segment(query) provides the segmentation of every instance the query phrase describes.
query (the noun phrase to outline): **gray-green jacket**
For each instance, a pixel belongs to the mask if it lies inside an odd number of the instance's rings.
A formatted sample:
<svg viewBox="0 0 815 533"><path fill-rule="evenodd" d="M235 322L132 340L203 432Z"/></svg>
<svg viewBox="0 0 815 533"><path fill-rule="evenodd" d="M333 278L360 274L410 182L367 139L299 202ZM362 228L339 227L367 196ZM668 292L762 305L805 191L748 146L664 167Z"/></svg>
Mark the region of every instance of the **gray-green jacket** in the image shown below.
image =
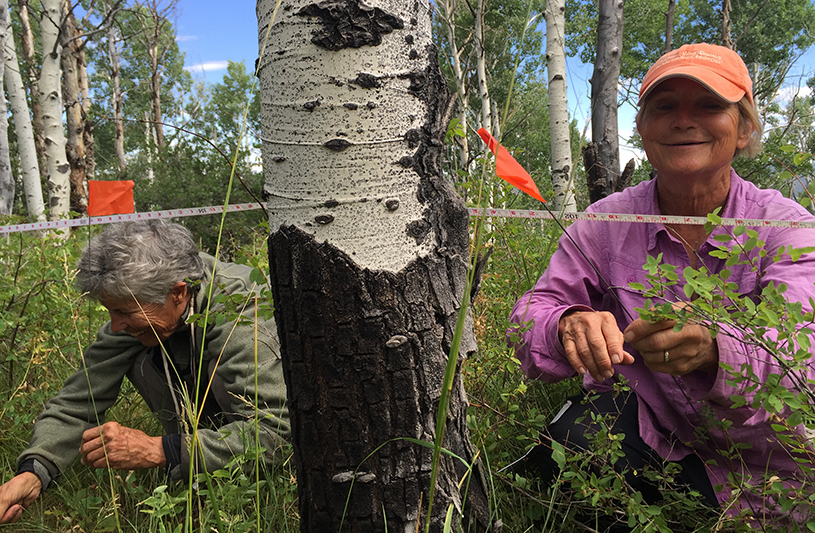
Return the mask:
<svg viewBox="0 0 815 533"><path fill-rule="evenodd" d="M272 463L278 458L282 439L288 439L290 429L276 327L273 318L255 320L254 284L249 280L251 269L245 266L216 261L213 257L202 253L206 274L193 303L193 313L202 315L206 312L209 283L215 270L212 304L205 336L203 327L186 325L167 339L163 345L170 358L169 372L171 377L190 373L192 331L195 337L195 366L201 356L201 345L203 340L202 393L212 376L212 384L207 403L209 413L220 410L217 416L199 424L196 468L212 472L225 466L235 456L253 447L257 420L261 446L265 448L265 462ZM48 402L44 411L36 421L29 447L18 457L18 466L29 459L35 458L36 470L46 485L76 458L83 432L105 422L105 412L117 399L123 379L149 362L162 373L146 373L148 385L169 391L159 348L146 347L125 332L113 333L108 321L98 332L96 341L85 350L82 365L65 383L60 392ZM186 479L190 467L191 427L189 413L180 425L162 419L166 432L171 433L173 427L181 427L181 461L169 472L172 479ZM245 319L236 327L234 318L222 320L216 316L226 306L221 299L228 298ZM156 398L147 398L141 386L136 387L155 411ZM162 403L174 412L173 403L167 396ZM184 414L189 412L183 405L183 395L176 394ZM255 323L257 323L257 377L255 351ZM258 305L269 307L269 302L262 302ZM190 390L193 401L196 391Z"/></svg>

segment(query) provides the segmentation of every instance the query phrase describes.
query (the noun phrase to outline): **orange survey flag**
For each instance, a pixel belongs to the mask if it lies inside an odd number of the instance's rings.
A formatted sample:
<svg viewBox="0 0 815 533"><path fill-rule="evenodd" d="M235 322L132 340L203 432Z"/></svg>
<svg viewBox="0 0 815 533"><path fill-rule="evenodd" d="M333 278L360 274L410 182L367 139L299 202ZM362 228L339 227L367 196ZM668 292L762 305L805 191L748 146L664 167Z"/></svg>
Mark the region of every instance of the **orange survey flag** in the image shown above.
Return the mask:
<svg viewBox="0 0 815 533"><path fill-rule="evenodd" d="M134 180L106 181L99 181L89 180L89 199L87 211L89 216L102 216L116 214L126 214L134 212L134 198L133 194Z"/></svg>
<svg viewBox="0 0 815 533"><path fill-rule="evenodd" d="M541 196L536 185L529 174L489 132L485 128L481 128L477 132L488 146L491 151L496 155L496 174L517 188L535 198L545 203L545 201Z"/></svg>

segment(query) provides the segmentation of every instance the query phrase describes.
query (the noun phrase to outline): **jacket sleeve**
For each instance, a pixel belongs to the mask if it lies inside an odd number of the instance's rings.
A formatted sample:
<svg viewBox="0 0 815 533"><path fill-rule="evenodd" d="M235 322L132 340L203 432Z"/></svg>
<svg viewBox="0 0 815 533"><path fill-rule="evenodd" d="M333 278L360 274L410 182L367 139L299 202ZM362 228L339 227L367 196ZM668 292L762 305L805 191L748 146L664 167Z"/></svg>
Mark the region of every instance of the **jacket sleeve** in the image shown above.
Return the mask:
<svg viewBox="0 0 815 533"><path fill-rule="evenodd" d="M47 403L45 409L36 420L29 446L18 458L18 466L28 458L34 458L46 467L52 479L56 479L60 474L78 455L82 434L88 429L104 423L106 410L112 406L118 397L123 378L137 356L147 348L127 334L113 334L108 321L99 331L95 342L85 350L78 369L65 383L59 393Z"/></svg>
<svg viewBox="0 0 815 533"><path fill-rule="evenodd" d="M254 319L254 298L250 297L238 325L228 321L209 327L204 341L209 374L215 374L209 394L214 394L229 422L217 429L198 428L194 433L182 436L181 463L169 472L172 479L183 479L188 475L192 456L196 458L196 471L213 471L224 468L235 455L246 454L252 458L256 444L264 449L264 462L270 465L281 460L281 446L290 434L289 418L286 403L287 398L279 352L279 345L274 319Z"/></svg>

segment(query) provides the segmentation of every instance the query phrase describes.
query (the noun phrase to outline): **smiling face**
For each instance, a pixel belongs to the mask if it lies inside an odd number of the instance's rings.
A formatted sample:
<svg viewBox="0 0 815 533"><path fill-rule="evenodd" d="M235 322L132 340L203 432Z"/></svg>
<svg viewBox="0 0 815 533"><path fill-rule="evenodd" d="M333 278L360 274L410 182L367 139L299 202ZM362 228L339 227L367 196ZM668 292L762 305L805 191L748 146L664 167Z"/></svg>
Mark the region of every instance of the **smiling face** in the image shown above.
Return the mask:
<svg viewBox="0 0 815 533"><path fill-rule="evenodd" d="M127 301L106 299L101 299L100 303L108 309L111 321L111 327L114 332L124 331L140 341L144 346L156 346L179 329L182 323L181 318L189 301L186 285L180 281L168 295L164 304L148 303L140 303L132 299Z"/></svg>
<svg viewBox="0 0 815 533"><path fill-rule="evenodd" d="M682 179L721 180L729 184L730 168L731 161L737 148L744 148L749 141L751 132L749 126L741 126L738 105L723 100L700 84L687 78L671 78L660 83L650 94L637 118L637 125L647 157L662 179Z"/></svg>

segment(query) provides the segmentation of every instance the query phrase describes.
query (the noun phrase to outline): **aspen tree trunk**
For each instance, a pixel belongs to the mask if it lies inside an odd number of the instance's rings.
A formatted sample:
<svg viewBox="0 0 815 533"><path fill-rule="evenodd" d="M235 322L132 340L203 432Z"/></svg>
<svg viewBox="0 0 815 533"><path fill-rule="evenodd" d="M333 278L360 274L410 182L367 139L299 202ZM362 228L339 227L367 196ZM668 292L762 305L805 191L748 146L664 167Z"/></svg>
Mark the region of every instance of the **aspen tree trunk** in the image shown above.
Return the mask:
<svg viewBox="0 0 815 533"><path fill-rule="evenodd" d="M468 257L468 217L463 202L441 175L440 154L452 107L431 38L429 1L383 0L373 7L356 0L286 0L277 13L266 50L259 62L264 169L271 231L269 246L271 279L292 423L302 532L423 532L430 489L431 450L401 439L405 437L432 442L438 429L435 422L444 371L465 286ZM432 532L441 532L449 505L463 521L463 531L486 531L489 505L478 465L469 479L464 464L443 454L430 523ZM459 372L455 375L443 446L469 462L475 461L466 421L467 403ZM261 44L271 21L274 0L259 0L257 9ZM458 355L459 364L476 349L470 320Z"/></svg>
<svg viewBox="0 0 815 533"><path fill-rule="evenodd" d="M596 163L608 177L605 184L607 192L613 190L620 176L617 106L617 88L621 65L623 19L623 0L600 0L598 8L597 56L591 81L592 131L592 143L596 145L599 158Z"/></svg>
<svg viewBox="0 0 815 533"><path fill-rule="evenodd" d="M15 125L25 201L29 217L41 221L45 220L43 195L33 130L22 79L20 71L12 32L8 32L5 44L5 63L4 80L11 108L11 115Z"/></svg>
<svg viewBox="0 0 815 533"><path fill-rule="evenodd" d="M5 94L0 91L0 127L0 215L10 215L12 211L15 191L15 182L11 172L9 141L8 136L8 124L7 105ZM10 39L8 12L8 0L0 0L0 47L4 51L6 41ZM0 71L4 70L4 53L0 57Z"/></svg>
<svg viewBox="0 0 815 533"><path fill-rule="evenodd" d="M448 41L451 48L450 53L452 57L452 66L455 79L457 99L457 113L460 125L464 133L462 137L456 140L459 145L459 168L467 171L470 161L470 153L467 135L467 113L469 109L469 93L466 82L466 78L461 63L461 56L462 50L459 50L455 32L455 20L456 4L455 0L444 0L439 3L442 8L442 14L448 35Z"/></svg>
<svg viewBox="0 0 815 533"><path fill-rule="evenodd" d="M43 130L42 109L39 100L39 90L38 86L39 74L39 63L36 59L33 32L31 27L28 0L18 0L18 12L21 24L20 44L23 57L22 63L25 67L25 75L23 79L29 95L31 95L30 102L35 143L41 177L46 180L45 140Z"/></svg>
<svg viewBox="0 0 815 533"><path fill-rule="evenodd" d="M552 163L552 177L555 211L569 213L577 212L572 171L571 148L567 99L567 87L564 44L565 16L565 0L547 0L544 17L546 21L546 56L548 79L549 111Z"/></svg>
<svg viewBox="0 0 815 533"><path fill-rule="evenodd" d="M158 44L156 43L149 48L149 52L151 64L151 93L153 116L152 114L154 136L157 148L162 148L166 145L163 130L163 121L161 107L161 74L158 63Z"/></svg>
<svg viewBox="0 0 815 533"><path fill-rule="evenodd" d="M493 135L500 138L500 134L495 130L495 126L493 120L491 101L488 88L486 58L484 20L486 0L477 0L474 18L476 58L476 70L479 94L481 101L481 126L488 130Z"/></svg>
<svg viewBox="0 0 815 533"><path fill-rule="evenodd" d="M76 20L70 5L65 1L62 16L63 26L61 31L62 51L61 59L62 73L62 90L67 134L66 139L66 153L70 168L70 181L71 185L70 202L70 209L75 212L83 214L87 211L88 200L85 185L87 180L86 175L84 132L84 118L82 113L78 55L82 44L80 41L81 33L77 27Z"/></svg>
<svg viewBox="0 0 815 533"><path fill-rule="evenodd" d="M122 179L126 176L126 171L127 165L124 147L123 96L120 83L120 72L119 53L117 31L115 27L113 17L109 17L109 24L107 30L107 40L110 70L112 92L111 97L111 108L113 111L113 120L115 132L114 139L115 150L118 163L118 170L119 174ZM108 9L111 9L112 2L108 2Z"/></svg>
<svg viewBox="0 0 815 533"><path fill-rule="evenodd" d="M40 25L43 50L40 77L38 82L39 90L39 99L43 114L43 125L45 138L50 219L67 218L70 206L70 166L66 157L66 141L62 120L63 111L61 90L60 67L62 48L59 41L59 25L63 0L42 0L44 14Z"/></svg>
<svg viewBox="0 0 815 533"><path fill-rule="evenodd" d="M731 15L732 9L731 0L723 0L722 5L722 44L724 47L732 49L733 45L731 38Z"/></svg>
<svg viewBox="0 0 815 533"><path fill-rule="evenodd" d="M142 0L137 3L137 7L144 7L149 13L149 17L144 17L141 12L137 11L142 30L138 37L144 45L147 51L150 63L151 73L151 99L152 103L151 118L152 128L154 133L153 137L158 148L163 148L166 144L163 128L163 119L161 107L161 79L163 71L163 60L168 48L162 42L165 27L172 28L170 17L176 8L177 0L154 0Z"/></svg>
<svg viewBox="0 0 815 533"><path fill-rule="evenodd" d="M89 81L87 69L87 62L86 49L87 39L78 47L75 54L77 66L77 75L79 88L80 102L80 107L83 129L82 135L85 153L84 159L86 180L93 180L95 177L95 164L94 149L95 145L93 135L93 122L89 120L91 108ZM78 34L82 35L81 29L78 29Z"/></svg>
<svg viewBox="0 0 815 533"><path fill-rule="evenodd" d="M664 51L663 53L667 53L673 50L673 32L674 20L675 4L675 0L669 0L667 9L665 13L666 21L666 39Z"/></svg>
<svg viewBox="0 0 815 533"><path fill-rule="evenodd" d="M170 23L167 15L175 9L176 0L169 0L167 5L161 6L162 0L148 0L143 4L150 11L150 23L146 22L140 18L143 28L143 39L150 61L151 77L152 120L155 143L158 148L163 148L166 144L163 129L163 120L161 106L161 91L162 57L166 51L161 42L163 30Z"/></svg>

